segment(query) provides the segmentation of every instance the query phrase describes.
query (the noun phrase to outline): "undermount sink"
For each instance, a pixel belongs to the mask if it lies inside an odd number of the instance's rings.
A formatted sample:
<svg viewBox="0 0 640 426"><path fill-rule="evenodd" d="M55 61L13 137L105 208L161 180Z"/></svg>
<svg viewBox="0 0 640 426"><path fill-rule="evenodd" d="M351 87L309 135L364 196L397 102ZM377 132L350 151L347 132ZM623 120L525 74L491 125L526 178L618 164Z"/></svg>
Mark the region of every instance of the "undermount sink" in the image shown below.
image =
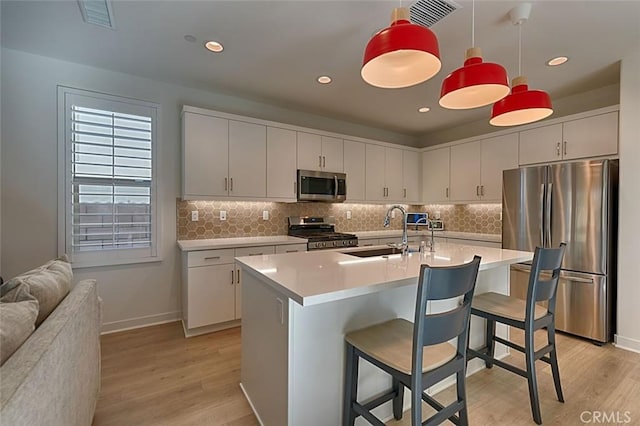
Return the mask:
<svg viewBox="0 0 640 426"><path fill-rule="evenodd" d="M387 248L382 248L366 250L356 251L344 253L352 256L361 257L370 257L390 255L397 254L401 254L402 250L398 248L394 247L385 247Z"/></svg>

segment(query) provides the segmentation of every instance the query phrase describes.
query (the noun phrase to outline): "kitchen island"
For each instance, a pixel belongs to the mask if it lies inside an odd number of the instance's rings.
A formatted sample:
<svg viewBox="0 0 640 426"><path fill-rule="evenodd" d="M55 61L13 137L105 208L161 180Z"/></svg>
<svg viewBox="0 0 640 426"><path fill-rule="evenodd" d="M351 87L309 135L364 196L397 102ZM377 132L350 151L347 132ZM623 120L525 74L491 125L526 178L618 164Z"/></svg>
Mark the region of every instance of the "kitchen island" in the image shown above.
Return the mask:
<svg viewBox="0 0 640 426"><path fill-rule="evenodd" d="M509 265L530 260L534 253L454 244L440 244L433 253L366 257L358 257L347 253L362 250L321 251L236 258L242 267L243 278L242 299L242 347L241 386L261 424L271 426L292 425L337 425L341 424L344 359L344 336L347 332L398 317L413 321L420 264L427 263L433 266L448 266L469 262L476 253L482 257L475 294L491 291L509 294ZM362 359L359 378L359 399L363 400L381 393L390 387L390 377ZM484 341L484 323L474 318L471 325L470 346L481 347ZM455 299L429 303L428 312L439 312L451 309L458 303ZM391 418L391 406L389 402L373 411L381 419ZM483 367L482 361L475 359L469 365L469 374ZM497 344L496 357L507 354L505 347ZM498 327L497 334L506 337L507 329ZM404 402L407 408L411 397L407 391ZM434 393L443 388L441 384L428 392Z"/></svg>

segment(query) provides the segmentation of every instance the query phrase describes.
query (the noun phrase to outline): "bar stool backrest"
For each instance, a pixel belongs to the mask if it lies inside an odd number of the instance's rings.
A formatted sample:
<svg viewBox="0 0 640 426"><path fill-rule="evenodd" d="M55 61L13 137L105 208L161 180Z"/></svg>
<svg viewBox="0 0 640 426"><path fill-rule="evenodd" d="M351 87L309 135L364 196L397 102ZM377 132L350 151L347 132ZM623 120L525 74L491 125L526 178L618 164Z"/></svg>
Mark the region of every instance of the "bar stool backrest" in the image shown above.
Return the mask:
<svg viewBox="0 0 640 426"><path fill-rule="evenodd" d="M462 265L451 267L432 267L425 264L421 265L416 304L413 341L413 373L421 372L423 347L442 343L458 337L457 351L459 356L465 356L468 337L468 326L472 300L481 258L475 255L472 261ZM461 304L450 311L434 314L426 314L427 301L451 299L463 296Z"/></svg>
<svg viewBox="0 0 640 426"><path fill-rule="evenodd" d="M536 302L548 301L548 311L553 314L555 313L555 303L561 267L566 246L566 243L561 243L559 248L543 248L537 247L535 251L530 274L527 295L527 304L526 319L531 321Z"/></svg>

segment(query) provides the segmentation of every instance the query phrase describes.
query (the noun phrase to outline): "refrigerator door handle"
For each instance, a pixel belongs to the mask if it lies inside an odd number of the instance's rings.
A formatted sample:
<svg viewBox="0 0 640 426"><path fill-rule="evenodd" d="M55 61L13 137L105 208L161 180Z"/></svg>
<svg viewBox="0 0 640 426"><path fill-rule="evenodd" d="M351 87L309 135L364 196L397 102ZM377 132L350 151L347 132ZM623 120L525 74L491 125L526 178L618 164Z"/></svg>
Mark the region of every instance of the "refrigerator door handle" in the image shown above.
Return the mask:
<svg viewBox="0 0 640 426"><path fill-rule="evenodd" d="M545 247L545 237L544 233L545 227L544 215L545 205L545 184L541 184L540 193L540 243L541 247Z"/></svg>
<svg viewBox="0 0 640 426"><path fill-rule="evenodd" d="M552 247L551 228L552 199L553 187L553 183L549 183L546 196L546 201L545 205L546 211L545 225L546 231L546 242L545 247Z"/></svg>
<svg viewBox="0 0 640 426"><path fill-rule="evenodd" d="M593 277L587 278L581 278L574 275L569 274L562 272L560 274L560 278L565 280L567 281L583 283L591 284L595 283Z"/></svg>
<svg viewBox="0 0 640 426"><path fill-rule="evenodd" d="M531 271L531 266L529 265L512 264L511 267L512 270L516 270L528 273L532 272Z"/></svg>

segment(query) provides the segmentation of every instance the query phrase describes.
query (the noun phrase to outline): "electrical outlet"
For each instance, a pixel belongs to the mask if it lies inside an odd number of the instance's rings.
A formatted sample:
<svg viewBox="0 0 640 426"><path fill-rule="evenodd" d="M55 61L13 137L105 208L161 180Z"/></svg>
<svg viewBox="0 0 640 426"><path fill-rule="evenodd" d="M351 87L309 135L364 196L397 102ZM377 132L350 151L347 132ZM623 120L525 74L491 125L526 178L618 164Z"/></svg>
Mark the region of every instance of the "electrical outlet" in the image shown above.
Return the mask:
<svg viewBox="0 0 640 426"><path fill-rule="evenodd" d="M223 210L221 210L219 216L220 220L222 221L226 221L227 219L227 212Z"/></svg>
<svg viewBox="0 0 640 426"><path fill-rule="evenodd" d="M267 210L263 210L262 215L263 220L269 220L269 211Z"/></svg>
<svg viewBox="0 0 640 426"><path fill-rule="evenodd" d="M441 218L440 215L440 211L436 211L434 214L434 218L438 220Z"/></svg>
<svg viewBox="0 0 640 426"><path fill-rule="evenodd" d="M346 219L349 220L352 218L352 212L349 210L347 210L346 213Z"/></svg>
<svg viewBox="0 0 640 426"><path fill-rule="evenodd" d="M199 211L197 210L195 210L191 212L191 221L198 221L199 219Z"/></svg>

